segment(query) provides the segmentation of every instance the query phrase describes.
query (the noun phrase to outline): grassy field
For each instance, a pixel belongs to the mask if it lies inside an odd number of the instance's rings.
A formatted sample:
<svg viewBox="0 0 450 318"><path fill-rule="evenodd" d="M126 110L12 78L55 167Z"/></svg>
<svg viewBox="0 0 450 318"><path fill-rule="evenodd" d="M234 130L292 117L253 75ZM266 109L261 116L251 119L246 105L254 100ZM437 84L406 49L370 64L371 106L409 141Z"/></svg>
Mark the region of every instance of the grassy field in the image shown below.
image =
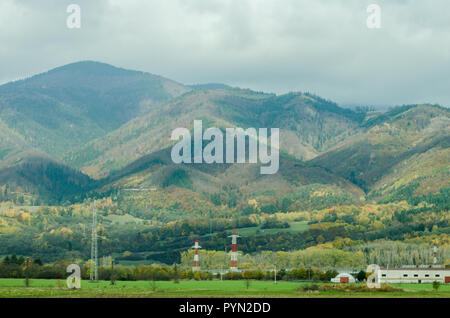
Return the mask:
<svg viewBox="0 0 450 318"><path fill-rule="evenodd" d="M247 290L246 281L181 281L177 284L172 281L160 281L156 282L146 281L119 281L112 287L108 281L103 281L96 283L91 283L87 281L82 281L82 288L78 290L70 290L66 288L66 282L62 280L30 280L30 287L25 287L23 279L0 279L0 297L107 297L237 297L441 297L450 298L450 284L442 285L438 291L433 291L431 284L411 284L393 285L403 291L386 292L316 291L301 291L300 287L310 284L305 282L291 282L281 281L276 284L269 281L251 281Z"/></svg>

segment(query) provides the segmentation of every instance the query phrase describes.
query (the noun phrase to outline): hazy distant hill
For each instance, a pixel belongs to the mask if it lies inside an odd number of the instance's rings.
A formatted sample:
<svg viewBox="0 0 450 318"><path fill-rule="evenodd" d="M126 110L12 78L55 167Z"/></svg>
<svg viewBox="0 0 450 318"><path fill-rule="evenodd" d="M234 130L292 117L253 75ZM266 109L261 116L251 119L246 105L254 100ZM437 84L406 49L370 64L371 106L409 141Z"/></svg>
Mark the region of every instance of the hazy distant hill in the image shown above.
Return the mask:
<svg viewBox="0 0 450 318"><path fill-rule="evenodd" d="M206 89L222 89L231 88L231 87L225 84L219 83L206 83L204 84L197 84L187 85L191 88L195 90Z"/></svg>
<svg viewBox="0 0 450 318"><path fill-rule="evenodd" d="M308 94L290 94L279 96L238 89L216 89L194 91L183 95L163 105L156 107L144 115L137 117L104 137L95 140L78 149L67 154L64 160L69 164L82 170L94 178L104 177L112 172L120 169L140 157L165 148L172 144L170 137L172 129L179 127L191 128L195 119L202 119L204 127L231 127L280 128L280 142L281 150L297 158L306 160L314 157L359 131L359 124L365 115L346 109L339 108L336 104Z"/></svg>
<svg viewBox="0 0 450 318"><path fill-rule="evenodd" d="M414 106L399 107L375 116L363 123L363 131L326 153L312 160L316 164L327 168L344 178L348 179L366 190L380 190L379 194L385 194L397 188L406 186L412 182L428 182L428 191L425 187L421 194L438 191L442 187L450 187L448 150L450 145L450 111L443 107L428 105L412 105Z"/></svg>
<svg viewBox="0 0 450 318"><path fill-rule="evenodd" d="M33 148L26 142L24 137L12 129L7 126L0 117L0 168L7 166L17 161L19 161L26 152L31 150Z"/></svg>
<svg viewBox="0 0 450 318"><path fill-rule="evenodd" d="M62 157L63 153L74 147L82 145L92 139L102 136L119 127L129 120L152 109L156 105L161 104L189 90L189 88L168 79L147 73L122 69L98 62L84 61L63 66L21 81L13 82L0 86L0 117L6 125L16 133L22 136L23 140L31 146L42 150L56 157Z"/></svg>

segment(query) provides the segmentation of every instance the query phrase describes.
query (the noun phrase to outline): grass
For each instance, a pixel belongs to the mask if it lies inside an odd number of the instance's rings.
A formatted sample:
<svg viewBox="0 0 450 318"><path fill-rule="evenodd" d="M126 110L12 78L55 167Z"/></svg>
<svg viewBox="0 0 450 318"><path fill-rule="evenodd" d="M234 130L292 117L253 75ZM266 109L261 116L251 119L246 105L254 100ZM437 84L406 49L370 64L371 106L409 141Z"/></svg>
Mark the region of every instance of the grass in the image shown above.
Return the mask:
<svg viewBox="0 0 450 318"><path fill-rule="evenodd" d="M183 280L176 284L172 281L117 281L115 286L111 286L108 281L101 281L97 283L91 283L87 281L82 281L82 288L78 290L67 290L65 280L55 280L35 279L31 280L30 287L26 288L23 279L0 279L0 297L17 297L21 298L30 297L109 297L188 297L436 297L450 298L450 285L442 285L438 291L433 291L431 284L395 284L394 286L401 290L389 292L380 292L374 291L366 292L352 291L348 289L336 290L305 291L300 287L310 285L308 282L293 282L279 281L276 285L271 281L251 281L247 290L246 281L191 281Z"/></svg>

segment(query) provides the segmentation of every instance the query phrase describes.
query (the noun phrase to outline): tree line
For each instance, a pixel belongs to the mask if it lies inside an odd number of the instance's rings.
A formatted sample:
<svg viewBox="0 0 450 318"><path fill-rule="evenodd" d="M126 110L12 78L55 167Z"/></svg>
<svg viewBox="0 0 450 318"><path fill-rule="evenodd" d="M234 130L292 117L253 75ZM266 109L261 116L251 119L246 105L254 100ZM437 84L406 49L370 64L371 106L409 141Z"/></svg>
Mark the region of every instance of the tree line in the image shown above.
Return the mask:
<svg viewBox="0 0 450 318"><path fill-rule="evenodd" d="M190 280L211 280L215 279L232 280L271 280L275 279L275 274L278 280L296 280L327 281L339 274L334 270L329 270L323 271L316 268L296 268L287 270L283 268L277 271L258 269L249 269L238 272L227 272L224 270L220 276L220 272L204 271L193 271L177 264L171 266L167 265L154 265L126 266L100 266L98 270L100 280L121 281L165 281L174 280L176 283L179 279ZM68 260L44 264L37 259L18 257L14 256L6 256L0 263L0 278L46 279L66 279L70 274L66 272L67 266L73 262ZM81 271L81 278L87 281L90 277L90 261L79 263Z"/></svg>

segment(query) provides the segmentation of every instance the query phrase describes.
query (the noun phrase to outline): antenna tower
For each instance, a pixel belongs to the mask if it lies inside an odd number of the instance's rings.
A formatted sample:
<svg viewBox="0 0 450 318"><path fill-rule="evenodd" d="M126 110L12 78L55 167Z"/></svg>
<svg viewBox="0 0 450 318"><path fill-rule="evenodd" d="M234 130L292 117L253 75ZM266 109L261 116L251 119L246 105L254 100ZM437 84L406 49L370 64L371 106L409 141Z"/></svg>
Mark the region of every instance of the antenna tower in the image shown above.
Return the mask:
<svg viewBox="0 0 450 318"><path fill-rule="evenodd" d="M237 262L238 255L237 248L238 246L242 246L241 244L237 244L237 238L241 237L240 236L236 234L236 228L234 225L233 229L233 233L230 237L232 238L232 243L231 245L227 245L232 247L232 250L230 254L231 256L230 267L230 271L238 271L238 260Z"/></svg>
<svg viewBox="0 0 450 318"><path fill-rule="evenodd" d="M199 263L199 258L198 251L201 247L199 244L199 242L198 235L194 241L194 246L191 247L193 248L195 253L194 256L194 265L192 269L194 271L198 271L200 270Z"/></svg>

